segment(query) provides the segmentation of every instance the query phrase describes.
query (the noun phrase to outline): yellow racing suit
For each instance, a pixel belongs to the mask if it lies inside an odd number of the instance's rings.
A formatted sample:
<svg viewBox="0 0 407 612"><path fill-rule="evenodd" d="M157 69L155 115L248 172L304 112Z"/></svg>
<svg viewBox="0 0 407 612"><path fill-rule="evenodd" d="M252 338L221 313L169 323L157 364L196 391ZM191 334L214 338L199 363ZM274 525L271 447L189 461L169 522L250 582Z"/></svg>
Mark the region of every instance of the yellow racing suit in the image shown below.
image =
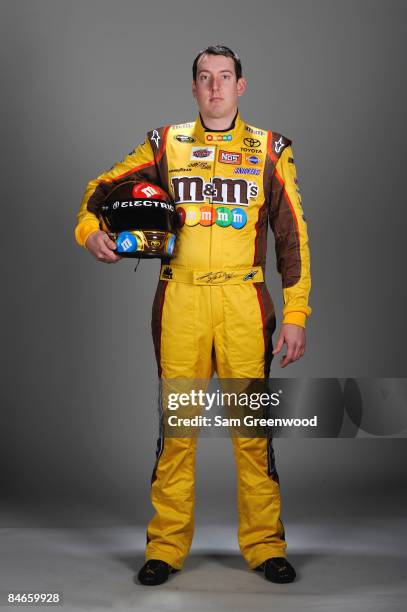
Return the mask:
<svg viewBox="0 0 407 612"><path fill-rule="evenodd" d="M91 233L104 227L99 215L100 204L113 185L130 178L158 184L174 198L180 220L180 227L172 260L163 261L152 311L152 330L159 375L162 379L209 379L216 370L219 378L268 378L272 356L272 336L276 324L273 304L264 280L268 224L274 233L277 267L282 276L283 298L283 322L303 326L311 311L308 302L310 287L310 261L306 223L303 213L290 140L278 133L257 128L244 122L238 112L229 130L213 131L206 129L200 116L194 122L151 129L143 143L108 171L89 182L79 212L75 234L77 242L83 246ZM184 438L159 436L150 496L156 512L147 528L146 559L160 559L180 570L191 545L194 528L194 481L196 437ZM283 524L280 518L280 487L270 438L232 438L238 478L239 546L250 568L255 568L271 556L285 556L286 544Z"/></svg>

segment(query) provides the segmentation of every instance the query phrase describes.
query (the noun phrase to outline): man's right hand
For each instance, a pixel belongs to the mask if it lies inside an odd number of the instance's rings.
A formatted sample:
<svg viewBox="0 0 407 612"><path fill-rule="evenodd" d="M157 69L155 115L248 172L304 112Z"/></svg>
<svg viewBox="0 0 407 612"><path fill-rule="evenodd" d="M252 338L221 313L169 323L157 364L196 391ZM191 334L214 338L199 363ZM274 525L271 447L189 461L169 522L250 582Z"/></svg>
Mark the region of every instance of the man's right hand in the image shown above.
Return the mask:
<svg viewBox="0 0 407 612"><path fill-rule="evenodd" d="M85 242L85 246L97 260L106 263L114 263L121 260L123 258L113 252L117 247L116 243L110 239L107 233L98 229L97 231L91 233Z"/></svg>

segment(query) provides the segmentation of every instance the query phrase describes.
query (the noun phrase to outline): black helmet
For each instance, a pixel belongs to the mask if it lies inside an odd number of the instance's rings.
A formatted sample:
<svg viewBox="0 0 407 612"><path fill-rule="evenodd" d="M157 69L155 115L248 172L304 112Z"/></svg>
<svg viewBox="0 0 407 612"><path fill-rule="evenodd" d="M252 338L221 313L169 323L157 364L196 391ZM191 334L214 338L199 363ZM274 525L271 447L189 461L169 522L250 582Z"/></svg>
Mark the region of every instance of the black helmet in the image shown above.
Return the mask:
<svg viewBox="0 0 407 612"><path fill-rule="evenodd" d="M118 254L125 257L151 257L166 258L172 256L175 244L178 219L175 206L168 194L159 187L150 183L129 180L121 183L112 189L101 205L100 213L109 237L116 241Z"/></svg>

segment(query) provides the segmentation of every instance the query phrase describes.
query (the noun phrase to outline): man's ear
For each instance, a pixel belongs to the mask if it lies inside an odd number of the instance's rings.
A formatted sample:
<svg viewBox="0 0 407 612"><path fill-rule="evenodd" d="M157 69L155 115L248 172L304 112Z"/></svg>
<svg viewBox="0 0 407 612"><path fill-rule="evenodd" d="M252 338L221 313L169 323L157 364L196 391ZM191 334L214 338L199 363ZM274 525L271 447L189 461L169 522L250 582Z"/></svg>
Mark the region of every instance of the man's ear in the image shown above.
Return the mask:
<svg viewBox="0 0 407 612"><path fill-rule="evenodd" d="M237 90L238 96L242 96L244 93L246 89L247 85L247 81L245 77L241 77L237 82Z"/></svg>
<svg viewBox="0 0 407 612"><path fill-rule="evenodd" d="M196 97L196 83L194 79L192 82L192 94L195 99Z"/></svg>

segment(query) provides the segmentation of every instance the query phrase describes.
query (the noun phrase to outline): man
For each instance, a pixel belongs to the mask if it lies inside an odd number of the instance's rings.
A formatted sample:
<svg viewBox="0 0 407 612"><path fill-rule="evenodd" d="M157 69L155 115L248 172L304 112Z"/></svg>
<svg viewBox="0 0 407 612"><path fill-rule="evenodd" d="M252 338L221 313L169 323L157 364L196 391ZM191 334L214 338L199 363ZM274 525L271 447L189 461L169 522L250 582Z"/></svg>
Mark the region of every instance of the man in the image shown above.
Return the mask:
<svg viewBox="0 0 407 612"><path fill-rule="evenodd" d="M193 64L192 92L200 113L195 122L150 130L145 141L121 162L89 183L78 216L75 239L100 261L109 263L119 261L115 244L99 227L100 204L114 184L130 177L158 184L173 196L180 219L180 227L173 258L162 268L153 306L152 329L159 375L163 380L179 378L210 378L215 370L220 378L262 379L268 377L272 358L286 345L286 354L280 361L281 368L299 359L305 352L305 322L311 311L308 305L310 278L307 230L302 210L290 140L275 132L259 129L244 122L238 112L238 99L245 92L246 83L238 56L226 47L217 45L200 52ZM156 512L147 528L146 563L137 575L142 584L156 585L166 581L170 573L181 569L192 542L194 526L194 470L196 438L173 438L160 436L150 492ZM264 571L265 577L274 582L292 582L296 571L287 560L284 529L280 516L280 496L279 481L270 439L232 437L238 476L239 546L250 568ZM283 319L276 348L272 350L271 336L275 328L274 308L264 281L267 224L274 232L278 269L282 276L284 304Z"/></svg>

